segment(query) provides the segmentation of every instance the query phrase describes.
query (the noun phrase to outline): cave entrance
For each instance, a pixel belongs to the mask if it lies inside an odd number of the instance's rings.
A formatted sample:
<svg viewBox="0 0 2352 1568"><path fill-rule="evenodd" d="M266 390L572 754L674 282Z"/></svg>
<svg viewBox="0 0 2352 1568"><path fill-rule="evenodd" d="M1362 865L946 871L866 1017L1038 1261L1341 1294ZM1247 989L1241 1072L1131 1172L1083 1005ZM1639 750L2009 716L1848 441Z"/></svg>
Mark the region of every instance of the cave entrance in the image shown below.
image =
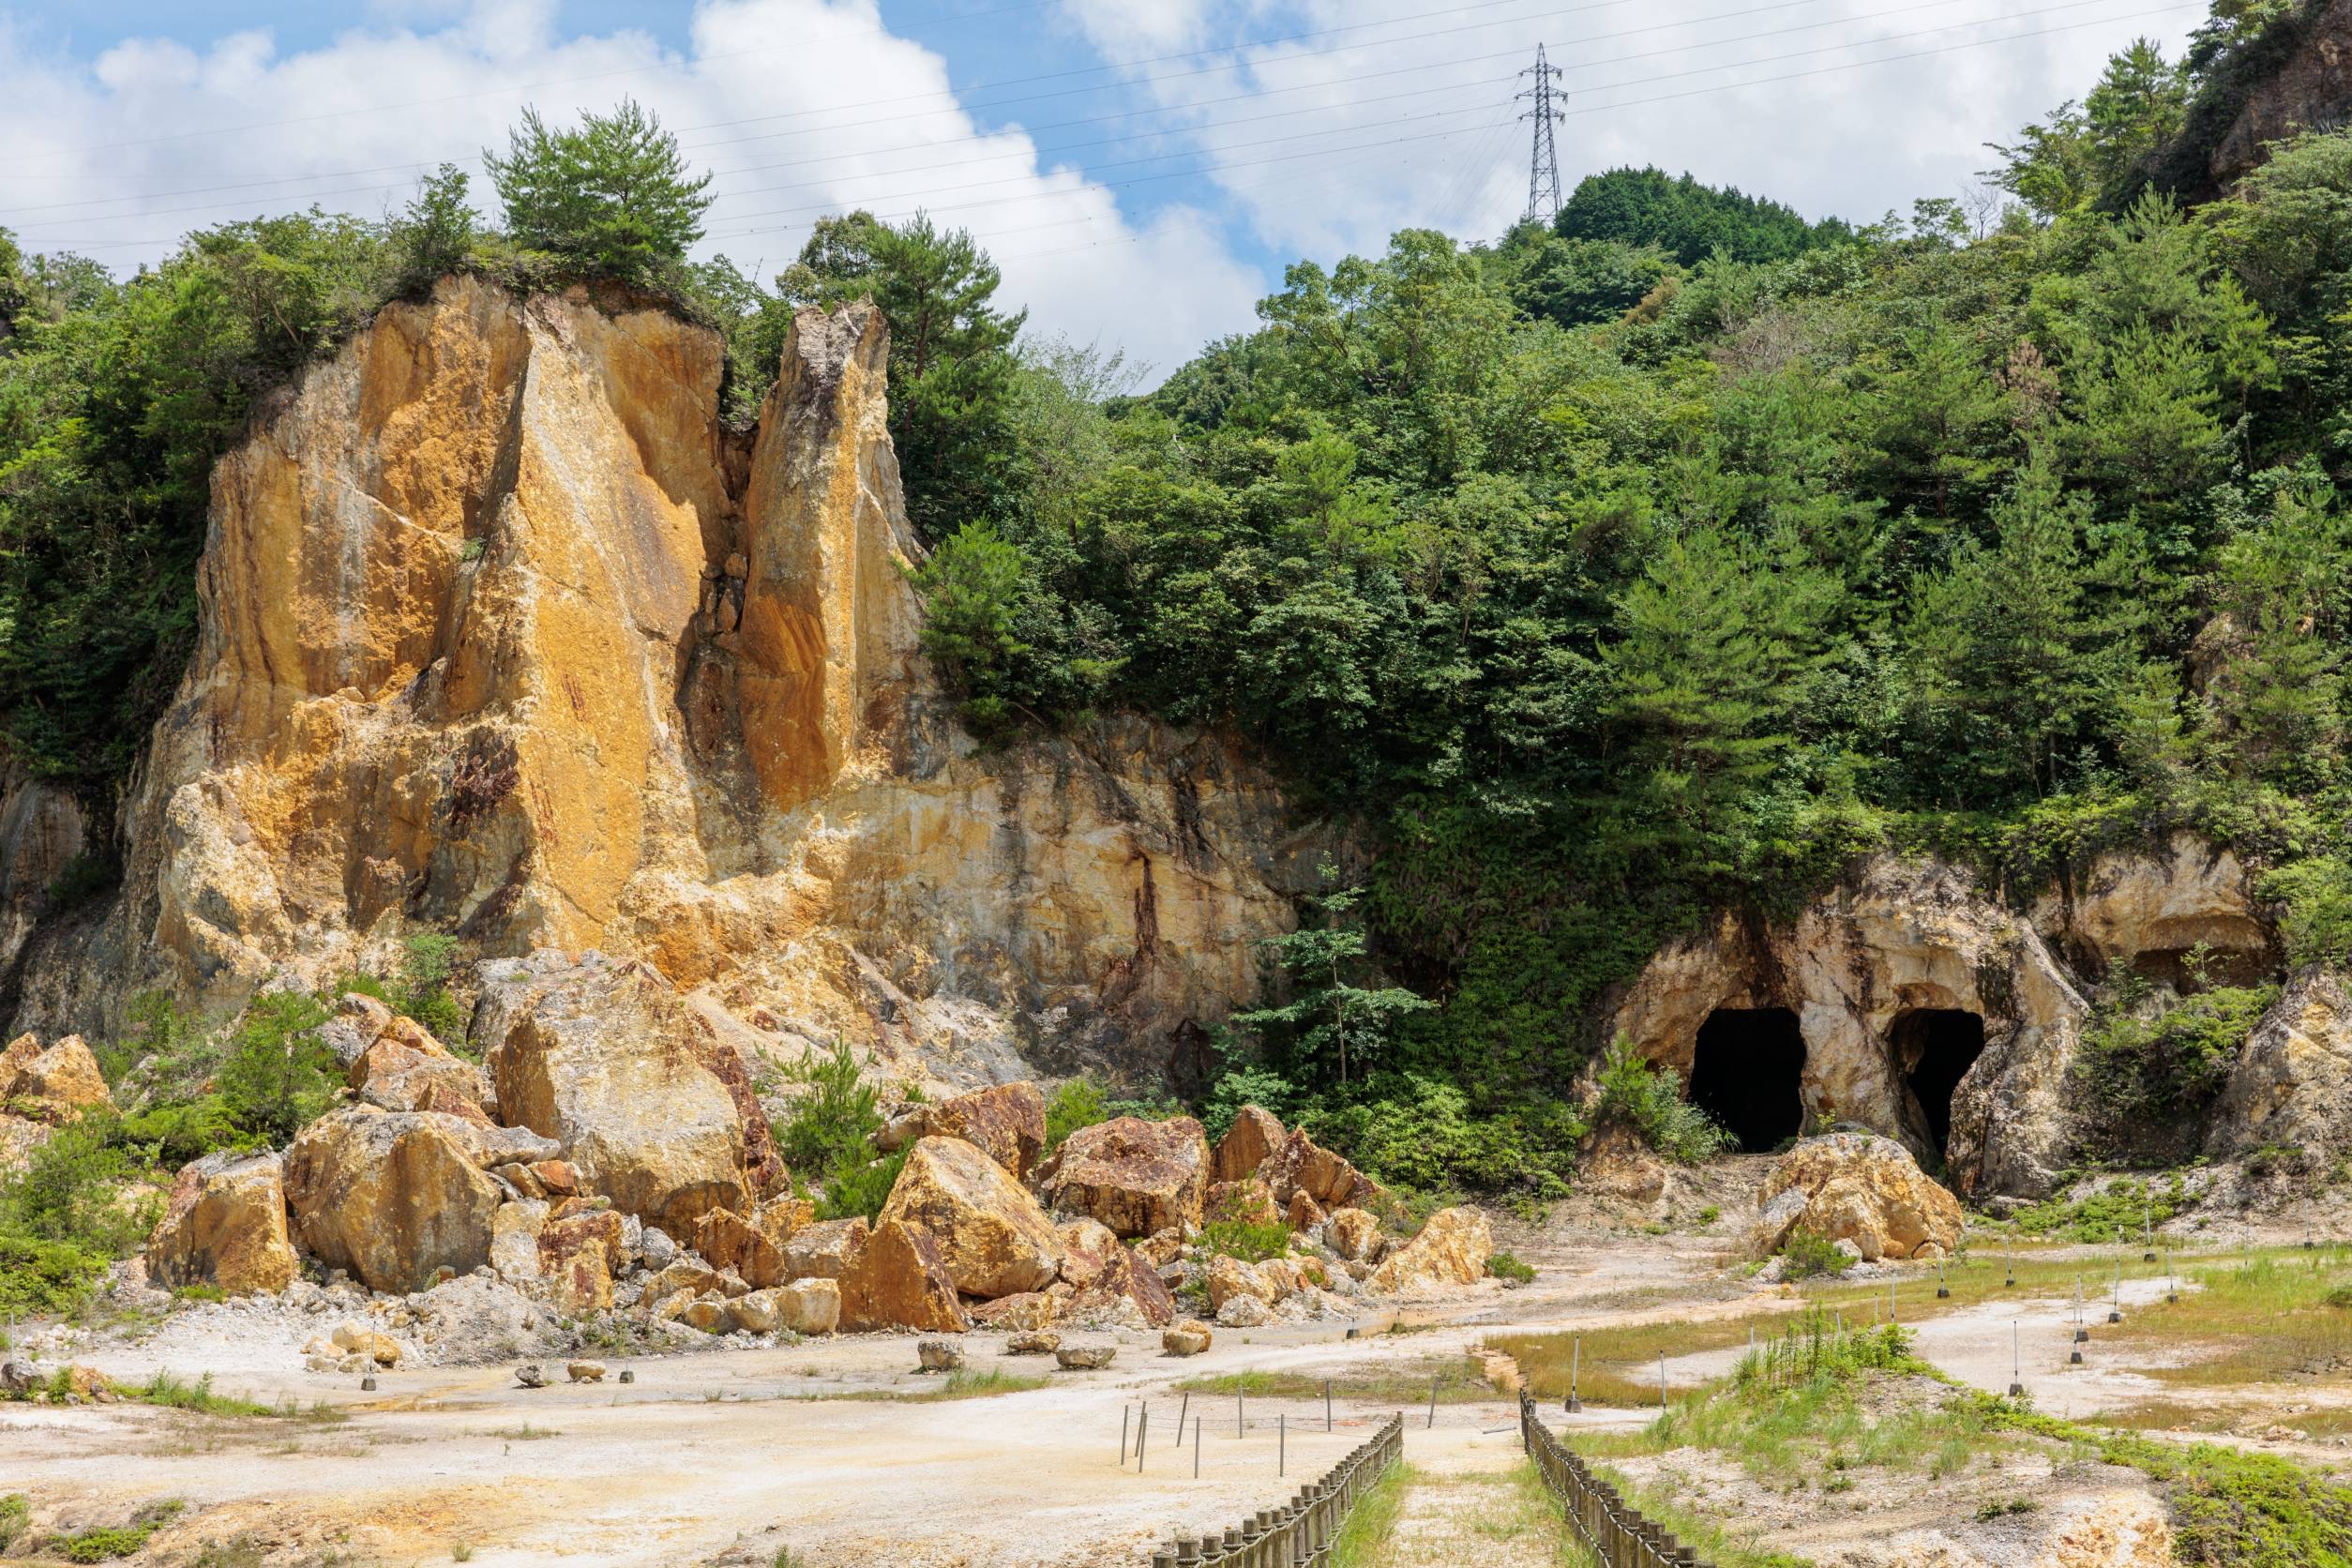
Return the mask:
<svg viewBox="0 0 2352 1568"><path fill-rule="evenodd" d="M1806 1051L1796 1014L1787 1008L1718 1008L1710 1015L1698 1031L1689 1087L1689 1099L1727 1129L1746 1153L1768 1153L1802 1132L1803 1114L1800 1085Z"/></svg>
<svg viewBox="0 0 2352 1568"><path fill-rule="evenodd" d="M1899 1016L1890 1032L1889 1044L1924 1118L1931 1143L1939 1156L1946 1153L1951 1128L1952 1096L1959 1083L1980 1056L1984 1047L1983 1021L1978 1014L1957 1009L1918 1009Z"/></svg>

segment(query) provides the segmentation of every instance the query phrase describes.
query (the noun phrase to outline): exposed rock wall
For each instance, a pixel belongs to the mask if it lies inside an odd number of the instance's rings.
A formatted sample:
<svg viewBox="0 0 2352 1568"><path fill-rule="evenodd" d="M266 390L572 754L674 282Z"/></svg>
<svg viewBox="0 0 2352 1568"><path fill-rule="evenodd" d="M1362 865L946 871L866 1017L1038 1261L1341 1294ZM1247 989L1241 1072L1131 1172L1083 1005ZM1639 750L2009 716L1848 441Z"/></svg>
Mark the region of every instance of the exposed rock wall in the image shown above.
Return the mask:
<svg viewBox="0 0 2352 1568"><path fill-rule="evenodd" d="M2214 983L2240 983L2274 972L2281 957L2276 938L2254 894L2254 873L2236 853L2184 830L2163 847L2108 852L2035 901L2030 917L2034 927L2080 979L2096 982L2111 960L2123 959L2158 983L2180 988L2183 959L2199 948L2207 950L2209 978Z"/></svg>
<svg viewBox="0 0 2352 1568"><path fill-rule="evenodd" d="M1922 1155L1936 1156L1926 1116L1908 1084L1894 1026L1907 1014L1924 1009L1969 1012L1983 1020L1984 1048L1952 1096L1946 1162L1953 1183L1966 1192L2037 1193L2047 1190L2063 1163L2069 1134L2066 1082L2088 1007L2031 926L1981 895L1965 873L1949 866L1880 857L1787 926L1756 925L1726 914L1713 929L1665 948L1628 989L1612 1020L1648 1058L1674 1066L1689 1081L1699 1030L1717 1008L1787 1008L1796 1013L1806 1050L1799 1088L1810 1128L1843 1120L1903 1139Z"/></svg>
<svg viewBox="0 0 2352 1568"><path fill-rule="evenodd" d="M1288 889L1323 840L1290 836L1272 782L1219 740L1132 721L984 755L949 722L918 648L919 605L904 570L915 557L885 420L886 327L870 306L802 314L755 433L737 438L718 424L719 339L661 310L582 291L521 299L473 279L448 279L426 302L400 304L283 395L216 470L198 650L122 814L126 883L111 909L37 939L23 967L19 1016L38 1026L112 1028L128 995L152 985L220 1013L271 982L393 967L408 933L449 929L484 958L553 948L636 957L787 1048L846 1032L952 1083L1014 1076L1016 1048L1151 1072L1257 986L1256 942L1289 924Z"/></svg>
<svg viewBox="0 0 2352 1568"><path fill-rule="evenodd" d="M2352 116L2352 0L2332 0L2305 18L2286 19L2273 24L2282 37L2271 49L2278 60L2250 90L2209 156L2210 190L2224 189L2264 161L2266 144L2299 133L2337 128Z"/></svg>

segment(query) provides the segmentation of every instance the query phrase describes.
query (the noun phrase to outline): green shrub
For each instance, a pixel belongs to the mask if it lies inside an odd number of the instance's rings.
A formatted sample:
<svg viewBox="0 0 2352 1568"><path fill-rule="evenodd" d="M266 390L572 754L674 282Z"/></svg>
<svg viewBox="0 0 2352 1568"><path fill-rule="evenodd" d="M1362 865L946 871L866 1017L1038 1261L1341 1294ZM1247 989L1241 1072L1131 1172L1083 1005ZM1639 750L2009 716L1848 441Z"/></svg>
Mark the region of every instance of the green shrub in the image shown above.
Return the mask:
<svg viewBox="0 0 2352 1568"><path fill-rule="evenodd" d="M221 1149L253 1149L266 1146L267 1138L241 1128L223 1099L215 1093L191 1102L167 1105L122 1115L116 1126L119 1143L143 1151L146 1157L167 1168L173 1169Z"/></svg>
<svg viewBox="0 0 2352 1568"><path fill-rule="evenodd" d="M1225 1217L1209 1220L1202 1227L1199 1246L1208 1254L1232 1257L1248 1263L1289 1255L1292 1234L1282 1221L1259 1222L1239 1217Z"/></svg>
<svg viewBox="0 0 2352 1568"><path fill-rule="evenodd" d="M1512 1284L1524 1284L1531 1282L1536 1276L1536 1269L1507 1251L1498 1251L1490 1255L1486 1262L1486 1272L1489 1276L1500 1279Z"/></svg>
<svg viewBox="0 0 2352 1568"><path fill-rule="evenodd" d="M106 1113L88 1113L56 1129L33 1153L24 1168L0 1182L0 1231L35 1241L59 1244L106 1259L125 1257L136 1250L153 1226L155 1205L152 1201L125 1203L121 1189L133 1169L129 1157L116 1142L114 1119Z"/></svg>
<svg viewBox="0 0 2352 1568"><path fill-rule="evenodd" d="M875 1089L862 1079L859 1066L846 1040L837 1038L831 1051L822 1056L811 1048L782 1070L787 1081L804 1086L784 1121L771 1126L779 1153L794 1171L830 1172L846 1160L865 1161L872 1156L871 1139L883 1123Z"/></svg>
<svg viewBox="0 0 2352 1568"><path fill-rule="evenodd" d="M2219 1094L2254 1026L2278 998L2277 987L2218 988L2189 996L2152 1018L2104 1008L2086 1036L2076 1067L2103 1137L2117 1148L2137 1150L2147 1143L2148 1131L2187 1125L2194 1132L2196 1119Z"/></svg>
<svg viewBox="0 0 2352 1568"><path fill-rule="evenodd" d="M465 1046L465 1018L449 989L458 942L453 936L423 933L408 939L396 1007L453 1049Z"/></svg>
<svg viewBox="0 0 2352 1568"><path fill-rule="evenodd" d="M23 1494L9 1494L0 1497L0 1554L5 1554L23 1534L30 1518L30 1500Z"/></svg>
<svg viewBox="0 0 2352 1568"><path fill-rule="evenodd" d="M2161 1227L2194 1201L2181 1178L2175 1175L2161 1187L2137 1178L2118 1179L2081 1198L2069 1199L2061 1195L2018 1210L2012 1218L2019 1231L2035 1236L2060 1236L2078 1243L2113 1243L2118 1236L2138 1237L2150 1228Z"/></svg>
<svg viewBox="0 0 2352 1568"><path fill-rule="evenodd" d="M1669 1067L1651 1063L1641 1057L1628 1037L1620 1033L1607 1049L1598 1078L1599 1097L1594 1119L1601 1123L1614 1123L1631 1128L1655 1152L1681 1164L1697 1164L1730 1148L1732 1138L1695 1105L1683 1098L1679 1076Z"/></svg>
<svg viewBox="0 0 2352 1568"><path fill-rule="evenodd" d="M871 1222L879 1218L910 1152L903 1150L877 1159L850 1155L830 1168L825 1193L816 1200L816 1218L822 1220L862 1217Z"/></svg>
<svg viewBox="0 0 2352 1568"><path fill-rule="evenodd" d="M252 1002L217 1074L218 1093L228 1115L239 1129L276 1145L286 1142L332 1105L336 1092L335 1059L318 1033L329 1015L315 999L297 990L267 992Z"/></svg>
<svg viewBox="0 0 2352 1568"><path fill-rule="evenodd" d="M1800 1226L1791 1230L1782 1249L1783 1264L1782 1278L1792 1282L1817 1276L1836 1277L1844 1275L1854 1261L1828 1238L1803 1226Z"/></svg>
<svg viewBox="0 0 2352 1568"><path fill-rule="evenodd" d="M2263 877L2256 889L2261 897L2285 905L2280 927L2290 961L2296 965L2326 963L2341 966L2352 961L2352 867L2333 857L2316 856L2275 869Z"/></svg>
<svg viewBox="0 0 2352 1568"><path fill-rule="evenodd" d="M68 1244L0 1233L0 1312L29 1315L66 1315L77 1310L91 1298L108 1265L106 1257Z"/></svg>
<svg viewBox="0 0 2352 1568"><path fill-rule="evenodd" d="M183 1511L185 1504L175 1500L142 1507L128 1525L98 1528L52 1538L48 1547L71 1562L88 1564L132 1556L141 1551L155 1533Z"/></svg>
<svg viewBox="0 0 2352 1568"><path fill-rule="evenodd" d="M1560 1100L1525 1094L1478 1108L1463 1088L1436 1075L1382 1070L1344 1091L1333 1090L1301 1107L1297 1119L1318 1141L1346 1156L1380 1182L1428 1190L1518 1191L1542 1199L1566 1196L1576 1145L1587 1130L1573 1107Z"/></svg>
<svg viewBox="0 0 2352 1568"><path fill-rule="evenodd" d="M119 1103L123 1101L125 1085L134 1069L142 1069L139 1099L151 1105L195 1099L217 1066L219 1051L199 1020L162 991L146 991L133 997L127 1010L131 1032L127 1039L98 1048L94 1053Z"/></svg>
<svg viewBox="0 0 2352 1568"><path fill-rule="evenodd" d="M1071 1134L1087 1126L1097 1124L1112 1118L1102 1087L1090 1078L1083 1076L1064 1081L1055 1089L1047 1101L1045 1154L1051 1154Z"/></svg>

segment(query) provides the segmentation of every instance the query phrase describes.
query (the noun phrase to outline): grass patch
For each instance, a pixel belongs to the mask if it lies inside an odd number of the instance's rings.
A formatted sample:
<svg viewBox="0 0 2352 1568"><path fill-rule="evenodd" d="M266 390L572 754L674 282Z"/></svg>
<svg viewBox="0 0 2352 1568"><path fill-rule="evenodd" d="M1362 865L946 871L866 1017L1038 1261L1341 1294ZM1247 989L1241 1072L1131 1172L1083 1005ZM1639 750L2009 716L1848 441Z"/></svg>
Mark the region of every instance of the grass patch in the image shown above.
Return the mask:
<svg viewBox="0 0 2352 1568"><path fill-rule="evenodd" d="M1410 1464L1398 1464L1364 1495L1344 1522L1331 1551L1331 1568L1368 1568L1386 1560L1403 1506L1406 1489L1419 1480L1423 1473Z"/></svg>
<svg viewBox="0 0 2352 1568"><path fill-rule="evenodd" d="M2160 1228L2194 1203L2181 1177L2174 1174L2163 1186L2136 1178L2118 1179L2080 1199L2055 1198L2019 1210L2012 1218L2015 1228L2021 1234L2090 1244L2140 1241L2152 1226Z"/></svg>
<svg viewBox="0 0 2352 1568"><path fill-rule="evenodd" d="M1474 1562L1492 1559L1504 1546L1516 1548L1513 1560L1519 1560L1530 1542L1539 1547L1541 1560L1566 1568L1598 1568L1567 1526L1560 1503L1544 1485L1532 1462L1524 1460L1503 1472L1439 1474L1408 1464L1398 1466L1364 1495L1345 1524L1331 1559L1334 1568L1420 1568L1434 1562ZM1399 1525L1410 1514L1414 1521L1409 1539L1399 1539Z"/></svg>
<svg viewBox="0 0 2352 1568"><path fill-rule="evenodd" d="M564 1435L557 1429L534 1426L527 1419L520 1426L491 1429L482 1435L506 1440L535 1441L559 1438Z"/></svg>
<svg viewBox="0 0 2352 1568"><path fill-rule="evenodd" d="M2182 1290L2178 1303L2154 1302L2129 1309L2122 1324L2103 1330L2101 1338L2141 1349L2178 1349L2200 1352L2177 1364L2149 1367L2148 1374L2169 1384L2213 1386L2332 1376L2352 1367L2352 1280L2344 1248L2257 1253L2238 1262L2196 1267L2186 1275L2195 1289Z"/></svg>
<svg viewBox="0 0 2352 1568"><path fill-rule="evenodd" d="M1479 1362L1467 1355L1433 1357L1411 1366L1359 1366L1332 1374L1328 1380L1333 1396L1397 1408L1426 1407L1434 1379L1440 1405L1490 1402L1502 1396L1486 1380ZM1169 1392L1209 1398L1259 1398L1295 1400L1321 1400L1327 1379L1302 1372L1244 1371L1196 1377L1172 1384Z"/></svg>
<svg viewBox="0 0 2352 1568"><path fill-rule="evenodd" d="M934 1386L917 1390L884 1389L822 1392L786 1395L793 1400L914 1403L941 1402L1029 1392L1048 1386L1048 1378L993 1370L957 1369Z"/></svg>
<svg viewBox="0 0 2352 1568"><path fill-rule="evenodd" d="M143 1506L127 1525L99 1527L69 1534L50 1537L45 1549L73 1563L95 1563L131 1556L142 1550L152 1536L184 1510L185 1503L175 1499Z"/></svg>

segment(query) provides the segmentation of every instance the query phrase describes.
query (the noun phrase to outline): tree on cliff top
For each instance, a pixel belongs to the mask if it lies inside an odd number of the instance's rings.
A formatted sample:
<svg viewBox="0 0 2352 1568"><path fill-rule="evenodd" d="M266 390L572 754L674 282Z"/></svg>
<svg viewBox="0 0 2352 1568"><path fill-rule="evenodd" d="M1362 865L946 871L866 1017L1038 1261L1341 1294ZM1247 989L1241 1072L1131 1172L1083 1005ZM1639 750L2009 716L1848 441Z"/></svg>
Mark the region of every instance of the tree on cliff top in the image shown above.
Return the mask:
<svg viewBox="0 0 2352 1568"><path fill-rule="evenodd" d="M514 240L556 254L594 270L635 279L645 279L684 260L686 249L703 235L700 221L714 199L705 193L710 175L689 179L673 134L663 130L656 117L629 98L609 115L584 114L578 128L550 131L535 108L525 109L522 127L510 132L510 150L504 158L485 148L484 160L501 198Z"/></svg>

